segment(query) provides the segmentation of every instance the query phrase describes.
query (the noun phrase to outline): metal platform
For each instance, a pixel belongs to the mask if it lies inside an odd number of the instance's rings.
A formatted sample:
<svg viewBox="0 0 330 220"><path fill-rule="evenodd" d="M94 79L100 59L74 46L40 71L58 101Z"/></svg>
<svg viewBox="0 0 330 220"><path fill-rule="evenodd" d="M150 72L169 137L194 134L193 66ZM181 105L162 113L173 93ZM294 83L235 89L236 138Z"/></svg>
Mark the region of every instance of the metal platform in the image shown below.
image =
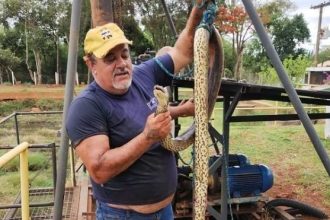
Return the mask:
<svg viewBox="0 0 330 220"><path fill-rule="evenodd" d="M30 211L31 219L53 219L54 192L53 188L42 188L40 189L31 189L29 194L30 198ZM79 187L74 188L66 188L64 196L63 217L62 219L69 219L67 220L77 219L77 215L79 200ZM8 208L0 210L0 219L5 220L18 220L22 219L21 216L21 208L17 208L20 206L20 193L13 204L14 205L8 205ZM17 206L11 208L9 206Z"/></svg>

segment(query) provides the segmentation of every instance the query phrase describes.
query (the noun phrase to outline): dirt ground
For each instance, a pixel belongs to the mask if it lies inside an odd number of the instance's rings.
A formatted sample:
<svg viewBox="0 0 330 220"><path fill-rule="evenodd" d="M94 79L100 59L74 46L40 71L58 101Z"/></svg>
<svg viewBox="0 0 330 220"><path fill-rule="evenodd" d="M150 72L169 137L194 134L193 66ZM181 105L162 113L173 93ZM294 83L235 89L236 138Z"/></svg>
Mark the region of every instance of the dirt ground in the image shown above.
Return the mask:
<svg viewBox="0 0 330 220"><path fill-rule="evenodd" d="M292 199L304 203L308 205L316 208L323 211L325 213L330 217L330 206L325 205L323 199L324 201L324 196L319 191L315 191L309 188L299 185L293 184L286 181L282 182L275 182L273 187L265 194L271 198L283 198ZM275 165L271 165L274 173L276 173L276 179L288 179L288 175L293 179L295 178L294 174L297 173L293 170L287 170L283 171L283 170L276 168L279 167Z"/></svg>
<svg viewBox="0 0 330 220"><path fill-rule="evenodd" d="M5 100L40 99L44 98L51 99L63 99L64 95L64 85L57 86L47 85L28 88L25 86L0 86L0 103ZM304 203L309 204L325 212L330 217L330 206L325 206L322 202L323 195L316 191L311 191L311 189L305 188L305 189L300 186L296 185L292 185L291 183L282 182L280 183L275 183L271 190L266 194L272 198L284 198L295 199ZM290 172L286 170L285 172L280 170L276 170L277 165L274 165L274 170L277 174L276 178L281 180L281 177L286 177L282 179L288 179L287 175L292 175L295 173L294 171ZM248 102L240 103L240 105L248 107L265 107L266 104L259 101L254 102ZM81 87L75 89L75 93L83 88ZM304 195L309 195L302 197L301 194L302 189L304 191ZM294 175L290 178L295 178Z"/></svg>
<svg viewBox="0 0 330 220"><path fill-rule="evenodd" d="M0 101L11 100L33 99L63 99L64 97L64 85L48 85L32 86L14 85L16 86L0 85Z"/></svg>

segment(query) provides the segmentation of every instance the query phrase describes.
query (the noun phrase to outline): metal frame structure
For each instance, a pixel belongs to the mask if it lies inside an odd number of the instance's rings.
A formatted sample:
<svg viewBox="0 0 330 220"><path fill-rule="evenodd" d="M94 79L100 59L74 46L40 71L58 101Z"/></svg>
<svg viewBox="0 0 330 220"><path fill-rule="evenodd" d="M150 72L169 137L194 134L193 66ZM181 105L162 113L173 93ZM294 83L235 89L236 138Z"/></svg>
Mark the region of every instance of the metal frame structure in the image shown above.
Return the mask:
<svg viewBox="0 0 330 220"><path fill-rule="evenodd" d="M221 166L221 211L219 214L212 206L208 206L208 210L213 217L217 219L227 219L228 213L227 207L231 200L228 198L227 173L229 149L230 123L241 122L272 121L278 121L299 120L299 114L281 114L233 116L234 111L240 101L255 100L266 100L286 102L290 102L289 97L284 88L249 84L228 80L223 80L220 87L219 95L223 97L220 101L223 101L223 132L221 136L215 131L210 130L210 136L215 135L217 140L223 144L222 155L217 161L216 160L210 168L210 173ZM310 104L326 106L330 106L330 91L325 91L295 90L303 104ZM193 88L194 81L182 80L176 80L173 82L174 90L174 96L177 101L178 99L178 87L189 88ZM330 113L311 113L307 115L311 119L321 119L330 118ZM329 156L325 153L320 156L326 158Z"/></svg>

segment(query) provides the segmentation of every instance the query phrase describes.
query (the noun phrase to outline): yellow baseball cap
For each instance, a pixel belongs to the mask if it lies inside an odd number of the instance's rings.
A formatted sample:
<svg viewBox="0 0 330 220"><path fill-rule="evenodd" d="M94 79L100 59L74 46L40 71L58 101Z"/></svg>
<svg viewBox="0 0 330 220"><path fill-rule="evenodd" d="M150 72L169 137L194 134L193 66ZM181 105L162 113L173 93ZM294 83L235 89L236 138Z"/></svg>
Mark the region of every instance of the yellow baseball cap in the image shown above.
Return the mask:
<svg viewBox="0 0 330 220"><path fill-rule="evenodd" d="M84 43L84 50L86 54L92 53L98 58L103 58L109 51L115 47L120 44L124 44L126 43L131 45L133 41L129 41L124 34L124 32L114 23L109 23L102 26L98 26L94 28L89 30L86 35Z"/></svg>

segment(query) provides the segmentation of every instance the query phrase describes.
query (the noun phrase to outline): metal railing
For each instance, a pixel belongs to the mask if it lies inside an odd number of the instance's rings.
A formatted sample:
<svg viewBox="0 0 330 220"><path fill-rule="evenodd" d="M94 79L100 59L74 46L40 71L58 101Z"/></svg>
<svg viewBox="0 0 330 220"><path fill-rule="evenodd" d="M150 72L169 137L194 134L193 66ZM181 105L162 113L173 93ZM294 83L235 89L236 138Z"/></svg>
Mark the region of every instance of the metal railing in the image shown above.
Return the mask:
<svg viewBox="0 0 330 220"><path fill-rule="evenodd" d="M7 121L12 118L14 118L15 122L16 138L17 144L20 144L20 140L19 125L17 116L20 115L37 115L42 114L46 115L51 114L61 114L64 112L60 111L49 111L45 112L15 112L4 118L0 120L0 124L1 124Z"/></svg>
<svg viewBox="0 0 330 220"><path fill-rule="evenodd" d="M15 112L4 118L0 119L0 125L9 121L10 120L14 119L14 126L17 145L21 146L20 143L21 140L20 135L22 135L20 131L24 128L20 122L18 116L39 115L61 115L64 113L61 111L46 111L44 112ZM50 144L29 144L27 148L46 148L51 149L52 157L53 172L53 176L54 194L57 186L56 180L57 172L56 154L56 150L59 146L54 143ZM72 147L70 153L71 177L73 187L77 186L76 185L76 181L74 165L74 153ZM27 207L32 218L33 214L34 216L34 211L29 209L29 207L36 207L53 206L55 202L51 201L51 202L36 203L30 202ZM23 189L21 192L22 196L21 198L22 203L18 203L10 205L0 205L0 209L9 209L18 208L22 207L22 219L24 219L23 214ZM0 150L18 148L9 144L5 146L0 146ZM60 130L57 130L57 136L58 138L61 134ZM32 200L30 199L31 195L28 190L28 199ZM1 164L0 168L3 166Z"/></svg>
<svg viewBox="0 0 330 220"><path fill-rule="evenodd" d="M17 146L11 150L0 157L0 168L1 168L7 163L13 159L18 155L20 155L20 168L21 190L21 210L22 214L21 215L23 220L28 220L29 218L29 182L28 175L29 177L28 168L28 149L29 145L27 142L23 142L23 143Z"/></svg>

